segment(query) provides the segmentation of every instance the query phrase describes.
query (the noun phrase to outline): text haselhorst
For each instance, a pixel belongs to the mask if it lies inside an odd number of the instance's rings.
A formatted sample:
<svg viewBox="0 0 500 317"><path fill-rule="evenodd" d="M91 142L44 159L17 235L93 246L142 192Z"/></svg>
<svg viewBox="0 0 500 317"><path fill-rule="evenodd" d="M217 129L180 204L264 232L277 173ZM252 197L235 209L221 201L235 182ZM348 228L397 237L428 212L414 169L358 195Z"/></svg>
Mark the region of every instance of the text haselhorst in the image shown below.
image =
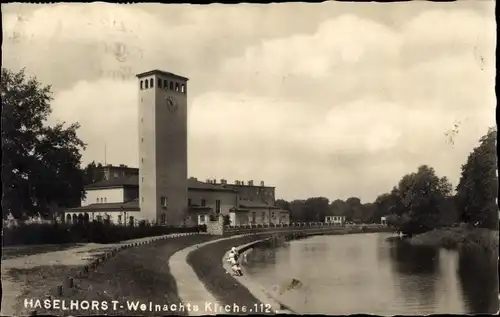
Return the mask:
<svg viewBox="0 0 500 317"><path fill-rule="evenodd" d="M29 309L61 310L64 311L121 311L126 310L132 312L193 312L216 313L272 313L271 305L257 303L251 306L244 306L236 304L230 305L222 305L207 301L202 304L182 303L159 303L135 301L125 301L123 302L114 300L106 301L69 300L53 299L24 299L24 308Z"/></svg>

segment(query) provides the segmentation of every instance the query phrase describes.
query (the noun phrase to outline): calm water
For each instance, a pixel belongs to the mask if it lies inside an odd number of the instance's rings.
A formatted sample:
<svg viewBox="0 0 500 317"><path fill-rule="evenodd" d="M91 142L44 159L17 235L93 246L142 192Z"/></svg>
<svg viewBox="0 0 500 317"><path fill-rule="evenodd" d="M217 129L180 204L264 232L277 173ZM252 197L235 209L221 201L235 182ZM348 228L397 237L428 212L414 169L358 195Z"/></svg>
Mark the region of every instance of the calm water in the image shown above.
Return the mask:
<svg viewBox="0 0 500 317"><path fill-rule="evenodd" d="M407 314L466 313L494 313L498 311L498 280L497 255L476 252L467 254L424 247L415 247L385 240L390 234L383 233L329 236L317 236L302 240L291 242L280 248L261 248L255 249L247 255L244 264L248 276L269 290L272 295L298 313L341 314L369 313L383 315ZM278 290L283 288L293 277L303 283L298 288L286 291L280 296Z"/></svg>

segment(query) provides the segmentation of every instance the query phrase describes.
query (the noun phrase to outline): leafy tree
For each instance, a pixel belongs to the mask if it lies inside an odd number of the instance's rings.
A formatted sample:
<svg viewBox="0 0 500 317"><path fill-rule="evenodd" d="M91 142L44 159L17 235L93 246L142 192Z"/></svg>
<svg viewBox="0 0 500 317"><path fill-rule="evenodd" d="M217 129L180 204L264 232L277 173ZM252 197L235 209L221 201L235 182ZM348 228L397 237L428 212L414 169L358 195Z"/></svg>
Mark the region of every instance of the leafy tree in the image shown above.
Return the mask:
<svg viewBox="0 0 500 317"><path fill-rule="evenodd" d="M290 215L292 220L296 222L302 222L306 221L305 212L305 201L303 200L293 200L290 204Z"/></svg>
<svg viewBox="0 0 500 317"><path fill-rule="evenodd" d="M64 122L53 126L47 126L47 119L51 112L50 103L52 99L50 86L43 86L34 78L27 78L24 69L16 73L2 67L0 91L2 98L2 174L3 180L2 184L3 194L2 206L4 216L9 213L18 218L24 215L32 215L38 213L45 216L49 214L54 206L65 207L77 206L84 195L83 186L83 176L80 167L81 151L86 146L77 136L78 123L71 124L66 128Z"/></svg>
<svg viewBox="0 0 500 317"><path fill-rule="evenodd" d="M361 221L364 223L380 223L381 220L380 217L376 218L375 216L377 209L377 207L375 203L366 203L362 205L362 217Z"/></svg>
<svg viewBox="0 0 500 317"><path fill-rule="evenodd" d="M351 197L346 200L346 203L348 207L348 213L346 219L357 223L361 223L363 218L363 209L360 198L355 197Z"/></svg>
<svg viewBox="0 0 500 317"><path fill-rule="evenodd" d="M399 208L399 195L397 195L397 191L394 189L389 193L385 193L377 197L374 203L375 209L371 217L370 221L375 223L379 223L381 221L381 217L387 216L391 214L401 214L401 212L398 212Z"/></svg>
<svg viewBox="0 0 500 317"><path fill-rule="evenodd" d="M95 161L90 162L92 163L87 164L87 165L84 169L84 184L87 185L95 183L104 180L104 176L103 165L100 163L96 164Z"/></svg>
<svg viewBox="0 0 500 317"><path fill-rule="evenodd" d="M419 167L417 172L405 175L400 181L396 190L393 190L393 194L399 196L399 201L394 208L397 208L395 214L400 216L400 210L398 204L402 204L404 210L401 218L406 219L402 225L402 230L407 233L417 233L426 231L443 225L442 207L447 197L449 197L452 189L451 184L446 177L439 178L435 173L434 169L426 165Z"/></svg>
<svg viewBox="0 0 500 317"><path fill-rule="evenodd" d="M306 200L305 204L306 204L308 212L306 216L306 221L317 222L321 222L325 220L325 216L328 214L329 208L329 199L324 197L314 197Z"/></svg>
<svg viewBox="0 0 500 317"><path fill-rule="evenodd" d="M498 207L496 201L498 191L497 160L496 147L497 131L491 127L487 134L480 139L480 145L474 149L468 158L466 163L462 167L461 178L457 187L457 200L461 215L461 220L465 222L469 222L481 227L496 229L498 228Z"/></svg>
<svg viewBox="0 0 500 317"><path fill-rule="evenodd" d="M347 219L347 215L349 211L349 208L345 201L338 199L336 200L331 202L330 207L330 214L333 216L346 216L346 220Z"/></svg>

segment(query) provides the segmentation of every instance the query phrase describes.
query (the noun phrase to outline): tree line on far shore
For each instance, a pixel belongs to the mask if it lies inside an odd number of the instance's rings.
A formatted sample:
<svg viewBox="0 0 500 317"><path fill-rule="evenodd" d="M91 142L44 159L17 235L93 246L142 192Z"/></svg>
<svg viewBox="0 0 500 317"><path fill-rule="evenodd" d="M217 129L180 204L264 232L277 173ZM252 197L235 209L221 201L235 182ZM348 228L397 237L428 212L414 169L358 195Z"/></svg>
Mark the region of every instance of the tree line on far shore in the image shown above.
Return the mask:
<svg viewBox="0 0 500 317"><path fill-rule="evenodd" d="M9 213L16 218L39 214L44 217L51 216L55 206L59 209L79 206L81 199L85 197L84 185L103 179L94 161L81 169L81 153L86 146L77 135L79 123L61 123L49 126L47 122L52 110L50 104L52 100L51 87L42 85L36 78L27 77L24 68L17 73L2 67L0 91L2 96L2 188L3 192L2 207L4 219ZM353 197L346 200L335 200L331 202L324 196L288 202L281 199L276 202L278 206L291 212L291 220L299 222L324 221L326 215L344 215L347 221L370 223L379 223L382 216L387 216L390 223L405 232L412 233L425 231L462 222L481 227L498 228L497 181L496 129L491 129L481 138L479 146L473 149L463 167L460 180L454 195L452 185L446 177L439 177L432 167L425 165L418 167L417 171L403 176L398 184L390 192L379 195L374 202L362 204L359 198Z"/></svg>
<svg viewBox="0 0 500 317"><path fill-rule="evenodd" d="M277 200L278 206L290 211L293 221L303 222L312 221L324 221L325 216L345 216L347 221L362 223L380 223L381 217L386 216L388 224L396 227L404 233L415 234L460 223L466 223L474 227L497 229L499 224L497 203L496 199L498 195L497 157L496 148L497 130L491 127L487 134L480 139L480 143L470 154L462 168L461 177L455 192L451 183L446 177L439 177L434 169L427 165L419 166L416 172L404 175L396 186L388 193L382 194L376 198L375 202L362 204L359 198L353 197L349 198L345 201L337 200L330 202L326 197L316 197L303 200L296 200L289 202L282 199Z"/></svg>

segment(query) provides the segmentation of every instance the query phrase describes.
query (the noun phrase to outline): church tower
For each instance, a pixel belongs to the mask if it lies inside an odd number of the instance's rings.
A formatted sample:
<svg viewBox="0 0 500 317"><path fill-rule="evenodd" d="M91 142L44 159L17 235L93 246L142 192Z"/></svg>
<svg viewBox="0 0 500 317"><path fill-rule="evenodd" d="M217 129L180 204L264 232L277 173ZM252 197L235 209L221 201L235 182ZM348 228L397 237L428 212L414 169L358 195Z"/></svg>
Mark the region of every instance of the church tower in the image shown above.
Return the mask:
<svg viewBox="0 0 500 317"><path fill-rule="evenodd" d="M139 81L139 204L142 216L151 222L170 225L179 225L183 223L187 215L187 87L187 78L157 69L136 75Z"/></svg>

